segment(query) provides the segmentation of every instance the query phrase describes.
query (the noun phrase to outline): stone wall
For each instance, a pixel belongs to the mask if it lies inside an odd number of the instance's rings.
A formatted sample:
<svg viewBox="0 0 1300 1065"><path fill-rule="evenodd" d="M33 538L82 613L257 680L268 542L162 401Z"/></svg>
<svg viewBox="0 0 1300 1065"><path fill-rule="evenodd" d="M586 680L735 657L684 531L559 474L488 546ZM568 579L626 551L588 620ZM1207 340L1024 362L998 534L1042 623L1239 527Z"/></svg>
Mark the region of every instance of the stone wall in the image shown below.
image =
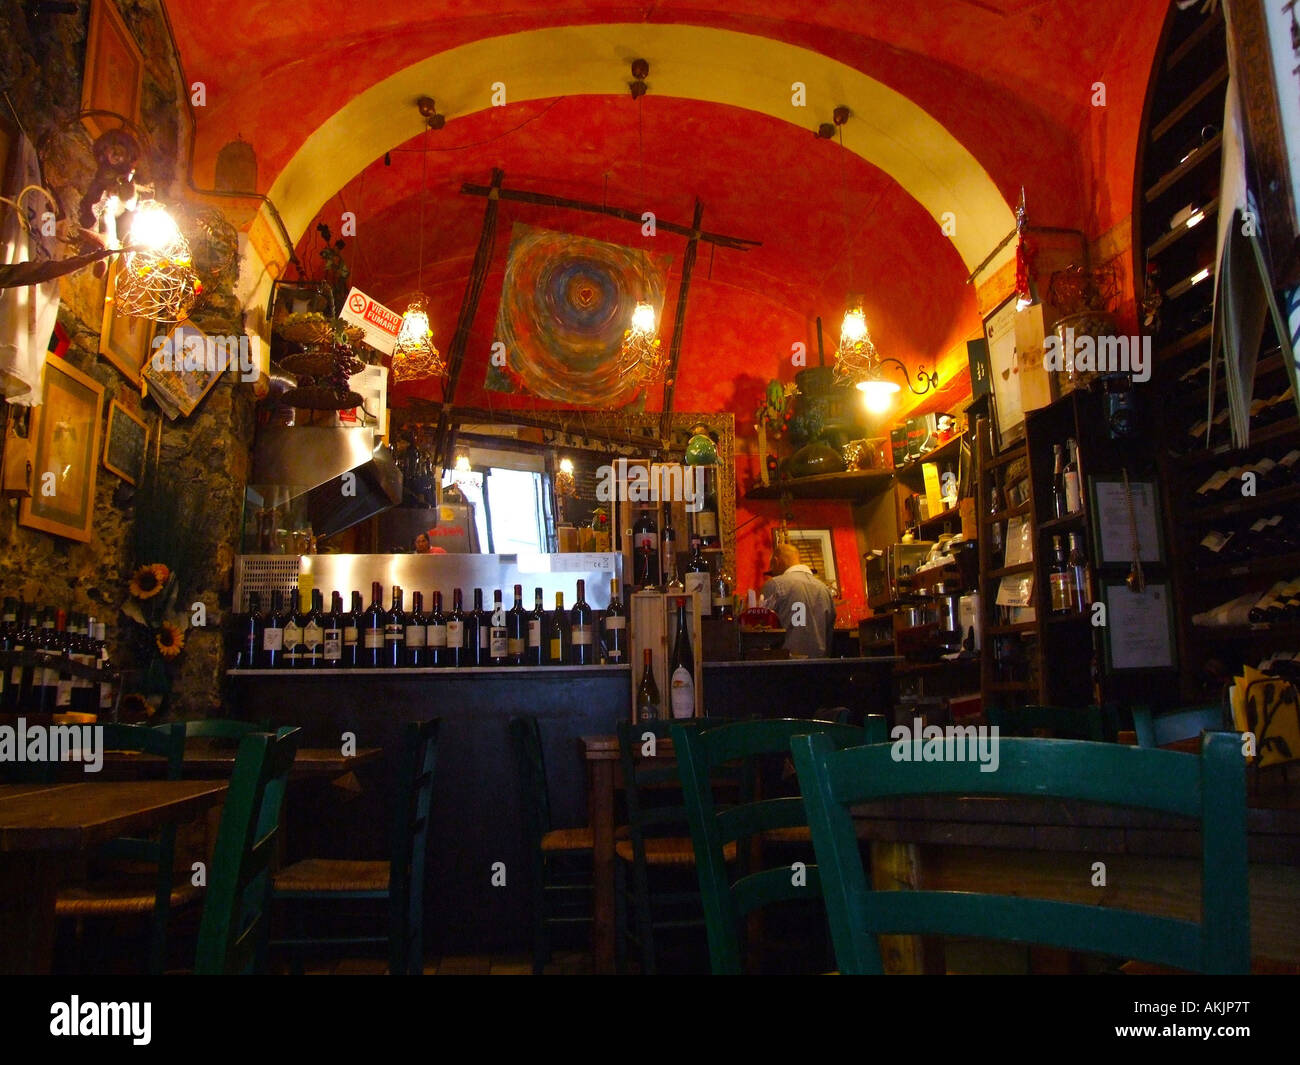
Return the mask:
<svg viewBox="0 0 1300 1065"><path fill-rule="evenodd" d="M161 481L179 494L202 561L185 579L185 602L204 601L209 627L188 632L186 647L176 664L171 708L181 715L204 713L219 705L222 661L222 620L228 613L233 551L237 542L253 427L251 387L225 374L188 419L163 423L160 456ZM0 82L20 122L39 150L46 185L60 202L59 238L74 230L78 203L94 169L90 139L78 120L90 5L73 15L28 15L34 6L17 0L0 0ZM96 501L91 541L83 544L19 526L16 500L0 505L0 593L19 594L27 601L91 613L107 623L115 662L132 665L121 638L124 619L119 612L135 562L130 542L137 501L132 487L98 464L96 472ZM152 141L146 175L187 230L183 178L190 125L185 96L159 0L127 0L118 7L146 58L140 122ZM112 398L140 414L154 430L161 417L153 401L141 398L139 388L97 353L106 282L102 271L84 270L62 281L59 320L72 339L66 361L104 385L104 415ZM242 309L232 294L233 274L205 277L206 295L192 317L209 335L243 333ZM9 107L0 100L0 109L12 123Z"/></svg>

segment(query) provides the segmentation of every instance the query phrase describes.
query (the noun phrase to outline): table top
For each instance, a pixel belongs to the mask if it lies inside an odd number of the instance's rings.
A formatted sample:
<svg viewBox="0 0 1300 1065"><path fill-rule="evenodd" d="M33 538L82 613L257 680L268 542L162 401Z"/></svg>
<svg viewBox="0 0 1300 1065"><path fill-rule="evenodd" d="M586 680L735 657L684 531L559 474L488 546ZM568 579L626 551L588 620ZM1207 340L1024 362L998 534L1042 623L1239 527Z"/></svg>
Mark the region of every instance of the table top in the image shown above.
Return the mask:
<svg viewBox="0 0 1300 1065"><path fill-rule="evenodd" d="M334 775L347 772L382 755L382 748L358 748L354 755L344 756L338 748L302 748L297 751L290 773L291 778ZM237 747L199 739L187 742L182 769L186 777L227 776L233 772ZM146 753L108 750L104 756L104 770L120 780L126 774L150 772L163 773L166 761L160 756Z"/></svg>
<svg viewBox="0 0 1300 1065"><path fill-rule="evenodd" d="M118 836L191 819L222 800L229 786L221 781L148 781L98 781L73 783L0 785L0 852L48 850L75 851L88 849Z"/></svg>

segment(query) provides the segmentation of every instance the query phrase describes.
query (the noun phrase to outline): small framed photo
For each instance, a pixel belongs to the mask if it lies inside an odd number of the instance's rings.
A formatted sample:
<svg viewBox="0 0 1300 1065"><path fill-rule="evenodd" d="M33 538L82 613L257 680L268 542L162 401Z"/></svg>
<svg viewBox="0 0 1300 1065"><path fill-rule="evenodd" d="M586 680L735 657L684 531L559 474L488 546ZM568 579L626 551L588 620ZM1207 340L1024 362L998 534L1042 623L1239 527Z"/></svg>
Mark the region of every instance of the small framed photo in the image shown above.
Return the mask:
<svg viewBox="0 0 1300 1065"><path fill-rule="evenodd" d="M838 588L838 578L833 547L832 533L830 529L788 529L787 541L798 551L800 563L806 565L834 591Z"/></svg>
<svg viewBox="0 0 1300 1065"><path fill-rule="evenodd" d="M133 485L137 484L142 473L146 456L149 433L147 425L142 418L115 400L111 400L110 404L102 458L103 467Z"/></svg>
<svg viewBox="0 0 1300 1065"><path fill-rule="evenodd" d="M142 93L144 65L142 52L112 0L92 0L83 82L81 105L83 111L113 112L124 117L133 125L138 122ZM81 120L93 139L122 124L111 115L91 113Z"/></svg>
<svg viewBox="0 0 1300 1065"><path fill-rule="evenodd" d="M1025 419L1021 390L1016 325L1016 298L1014 294L992 311L984 320L984 337L987 348L986 357L992 397L997 450L1001 451L1023 438L1025 433Z"/></svg>
<svg viewBox="0 0 1300 1065"><path fill-rule="evenodd" d="M1106 476L1088 477L1088 491L1097 561L1100 566L1129 565L1137 559L1145 563L1162 564L1166 561L1157 483L1153 480L1130 480L1126 486L1122 477Z"/></svg>
<svg viewBox="0 0 1300 1065"><path fill-rule="evenodd" d="M222 360L215 357L215 350L207 335L191 322L185 321L176 325L166 338L158 338L154 346L164 357L160 359L151 358L141 374L146 389L169 420L190 416L223 373Z"/></svg>
<svg viewBox="0 0 1300 1065"><path fill-rule="evenodd" d="M1167 670L1177 665L1174 638L1174 615L1170 588L1167 582L1148 582L1142 593L1134 592L1122 578L1106 578L1101 581L1101 596L1106 608L1106 623L1104 630L1105 665L1108 672Z"/></svg>
<svg viewBox="0 0 1300 1065"><path fill-rule="evenodd" d="M155 324L149 319L118 313L116 309L116 289L121 259L117 259L109 269L99 347L99 352L134 384L140 384L142 367L149 357Z"/></svg>
<svg viewBox="0 0 1300 1065"><path fill-rule="evenodd" d="M104 386L62 360L46 360L43 375L42 405L32 410L33 470L32 496L21 500L19 520L22 525L85 543L91 539Z"/></svg>

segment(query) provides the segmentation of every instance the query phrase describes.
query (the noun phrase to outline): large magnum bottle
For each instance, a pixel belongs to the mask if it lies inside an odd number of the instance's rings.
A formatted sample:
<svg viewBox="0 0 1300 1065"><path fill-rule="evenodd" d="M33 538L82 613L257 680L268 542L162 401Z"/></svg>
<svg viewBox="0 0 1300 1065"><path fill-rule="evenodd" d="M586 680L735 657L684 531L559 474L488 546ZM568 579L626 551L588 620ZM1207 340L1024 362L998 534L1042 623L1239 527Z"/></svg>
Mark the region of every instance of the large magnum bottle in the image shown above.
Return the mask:
<svg viewBox="0 0 1300 1065"><path fill-rule="evenodd" d="M711 604L711 587L712 579L710 567L701 552L701 540L697 537L693 537L691 543L691 555L686 567L685 580L685 589L687 593L695 596L699 604L701 615L710 616Z"/></svg>
<svg viewBox="0 0 1300 1065"><path fill-rule="evenodd" d="M401 667L405 665L405 616L403 608L403 591L400 586L394 585L392 589L391 609L384 621L384 635L383 666L388 667Z"/></svg>
<svg viewBox="0 0 1300 1065"><path fill-rule="evenodd" d="M576 665L594 665L595 657L593 642L593 622L592 611L585 599L585 581L580 578L577 582L577 598L570 614L570 663Z"/></svg>
<svg viewBox="0 0 1300 1065"><path fill-rule="evenodd" d="M618 582L617 578L612 578L610 584L610 602L604 618L603 627L603 638L605 653L610 664L622 664L628 661L629 643L629 636L627 628L627 615L620 600Z"/></svg>
<svg viewBox="0 0 1300 1065"><path fill-rule="evenodd" d="M514 603L506 617L506 628L508 661L510 665L523 665L526 650L528 631L528 615L522 604L522 586L517 583L514 587Z"/></svg>
<svg viewBox="0 0 1300 1065"><path fill-rule="evenodd" d="M694 661L687 623L687 598L677 598L677 622L675 642L670 665L670 702L673 719L693 718L695 712L695 684Z"/></svg>
<svg viewBox="0 0 1300 1065"><path fill-rule="evenodd" d="M386 613L382 603L382 584L376 580L372 585L372 602L363 616L361 663L365 668L377 668L384 665Z"/></svg>

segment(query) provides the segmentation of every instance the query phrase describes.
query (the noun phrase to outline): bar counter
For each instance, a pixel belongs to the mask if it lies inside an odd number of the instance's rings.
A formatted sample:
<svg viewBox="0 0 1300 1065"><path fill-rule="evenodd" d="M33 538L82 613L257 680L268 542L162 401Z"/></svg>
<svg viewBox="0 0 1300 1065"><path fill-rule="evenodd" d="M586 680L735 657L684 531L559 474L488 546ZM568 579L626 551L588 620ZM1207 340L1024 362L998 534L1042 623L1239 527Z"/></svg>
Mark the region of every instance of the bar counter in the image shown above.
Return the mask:
<svg viewBox="0 0 1300 1065"><path fill-rule="evenodd" d="M391 829L391 792L402 722L441 718L426 879L430 948L446 952L519 948L529 943L528 858L524 851L517 769L506 726L514 715L535 715L541 724L553 824L558 827L588 824L588 788L579 737L611 734L631 715L633 671L628 665L378 669L229 670L231 716L304 728L304 747L340 746L345 733L353 733L356 748L384 747L384 758L358 772L362 793L340 788L323 789L315 802L286 805L289 861L308 856L387 859ZM704 662L703 694L708 714L729 717L812 716L820 709L847 705L856 712L877 712L888 703L890 658ZM505 885L493 887L493 866L505 862Z"/></svg>

